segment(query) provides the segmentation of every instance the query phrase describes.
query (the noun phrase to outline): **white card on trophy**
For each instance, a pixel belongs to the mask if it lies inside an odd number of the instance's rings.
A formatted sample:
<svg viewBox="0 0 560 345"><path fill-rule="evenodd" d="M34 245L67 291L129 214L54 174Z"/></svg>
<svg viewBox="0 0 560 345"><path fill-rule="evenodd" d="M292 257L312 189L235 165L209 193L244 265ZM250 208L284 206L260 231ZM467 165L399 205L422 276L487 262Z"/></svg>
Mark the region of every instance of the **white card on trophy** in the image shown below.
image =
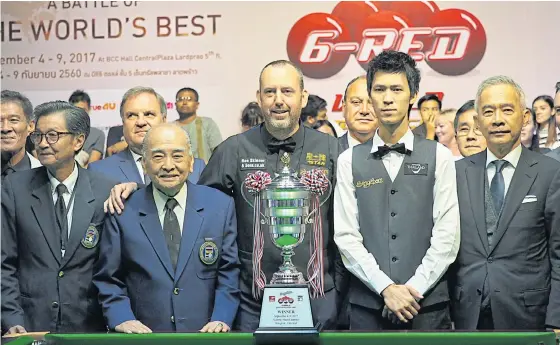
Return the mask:
<svg viewBox="0 0 560 345"><path fill-rule="evenodd" d="M259 328L314 328L308 287L300 285L267 285L264 290L262 306L260 318Z"/></svg>

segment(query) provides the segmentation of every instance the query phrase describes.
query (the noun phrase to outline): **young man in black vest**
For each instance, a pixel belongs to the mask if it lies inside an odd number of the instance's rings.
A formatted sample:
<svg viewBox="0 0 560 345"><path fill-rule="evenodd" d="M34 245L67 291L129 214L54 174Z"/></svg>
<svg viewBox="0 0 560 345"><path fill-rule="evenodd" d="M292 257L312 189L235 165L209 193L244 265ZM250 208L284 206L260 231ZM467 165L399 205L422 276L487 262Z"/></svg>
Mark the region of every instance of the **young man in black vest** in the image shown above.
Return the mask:
<svg viewBox="0 0 560 345"><path fill-rule="evenodd" d="M335 241L339 248L346 268L352 273L349 292L350 308L350 329L406 329L423 330L452 328L449 313L449 296L446 277L447 268L455 259L459 248L460 232L454 161L451 152L441 144L413 134L409 128L408 114L418 95L420 76L415 61L405 53L386 50L370 62L367 74L367 86L380 127L372 140L345 151L339 158L334 204Z"/></svg>

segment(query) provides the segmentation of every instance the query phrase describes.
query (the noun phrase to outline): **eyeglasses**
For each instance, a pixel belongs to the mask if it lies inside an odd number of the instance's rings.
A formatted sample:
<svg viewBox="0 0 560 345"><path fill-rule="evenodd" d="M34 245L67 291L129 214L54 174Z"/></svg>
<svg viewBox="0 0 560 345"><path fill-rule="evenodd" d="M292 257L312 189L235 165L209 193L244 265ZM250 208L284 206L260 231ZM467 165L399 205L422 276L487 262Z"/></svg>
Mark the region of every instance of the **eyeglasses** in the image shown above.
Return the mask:
<svg viewBox="0 0 560 345"><path fill-rule="evenodd" d="M42 141L44 136L46 139L47 143L51 144L55 144L59 139L61 135L73 134L75 133L69 132L64 132L50 131L44 134L40 132L36 131L30 134L30 139L35 145L39 145Z"/></svg>
<svg viewBox="0 0 560 345"><path fill-rule="evenodd" d="M194 101L194 98L189 96L187 97L180 97L176 99L176 102L185 102Z"/></svg>
<svg viewBox="0 0 560 345"><path fill-rule="evenodd" d="M468 135L471 129L472 128L460 128L457 132L456 136L459 137L463 137ZM472 129L475 135L477 135L481 136L482 134L482 133L479 128L476 127Z"/></svg>

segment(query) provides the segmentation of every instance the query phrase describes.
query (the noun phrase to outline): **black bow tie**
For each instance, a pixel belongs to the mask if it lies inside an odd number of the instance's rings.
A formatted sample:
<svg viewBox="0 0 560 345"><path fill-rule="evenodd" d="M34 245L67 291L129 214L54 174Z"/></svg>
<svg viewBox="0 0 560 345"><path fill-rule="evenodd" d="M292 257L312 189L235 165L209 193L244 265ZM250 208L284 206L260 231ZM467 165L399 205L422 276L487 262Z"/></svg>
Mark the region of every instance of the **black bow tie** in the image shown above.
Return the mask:
<svg viewBox="0 0 560 345"><path fill-rule="evenodd" d="M267 147L271 153L279 153L280 151L281 150L285 152L291 153L295 151L296 144L295 140L291 137L284 140L279 140L273 137L274 138L271 138L267 145Z"/></svg>
<svg viewBox="0 0 560 345"><path fill-rule="evenodd" d="M410 155L411 151L406 149L405 145L404 143L400 143L392 146L383 145L385 146L380 146L378 147L378 151L374 153L375 156L379 158L383 157L391 151L398 152L398 153Z"/></svg>

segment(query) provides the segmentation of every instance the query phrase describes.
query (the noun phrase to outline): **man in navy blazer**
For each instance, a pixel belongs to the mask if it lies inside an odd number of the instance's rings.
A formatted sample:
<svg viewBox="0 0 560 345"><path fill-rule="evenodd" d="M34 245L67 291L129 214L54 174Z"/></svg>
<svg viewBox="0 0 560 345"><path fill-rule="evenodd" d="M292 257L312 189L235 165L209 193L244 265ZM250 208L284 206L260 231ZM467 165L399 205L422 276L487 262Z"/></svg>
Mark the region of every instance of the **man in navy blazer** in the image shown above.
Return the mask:
<svg viewBox="0 0 560 345"><path fill-rule="evenodd" d="M109 328L118 332L133 333L201 331L206 332L227 332L231 327L239 305L239 268L235 206L232 198L215 189L193 184L186 179L192 170L193 160L188 134L179 126L172 124L161 124L149 131L145 138L143 148L144 167L152 183L135 193L128 199L125 211L107 218L103 235L100 241L100 256L95 268L93 281L99 291L99 300Z"/></svg>
<svg viewBox="0 0 560 345"><path fill-rule="evenodd" d="M146 133L151 127L166 121L167 109L166 103L162 96L150 88L144 87L135 87L130 89L125 93L121 102L120 109L121 118L123 122L123 135L128 147L124 150L105 159L94 162L88 166L88 170L97 171L103 173L113 180L123 183L126 182L135 182L139 184L149 183L146 179L146 175L142 167L141 157L142 142ZM193 171L189 176L189 181L196 184L205 164L203 160L195 159L194 164Z"/></svg>

